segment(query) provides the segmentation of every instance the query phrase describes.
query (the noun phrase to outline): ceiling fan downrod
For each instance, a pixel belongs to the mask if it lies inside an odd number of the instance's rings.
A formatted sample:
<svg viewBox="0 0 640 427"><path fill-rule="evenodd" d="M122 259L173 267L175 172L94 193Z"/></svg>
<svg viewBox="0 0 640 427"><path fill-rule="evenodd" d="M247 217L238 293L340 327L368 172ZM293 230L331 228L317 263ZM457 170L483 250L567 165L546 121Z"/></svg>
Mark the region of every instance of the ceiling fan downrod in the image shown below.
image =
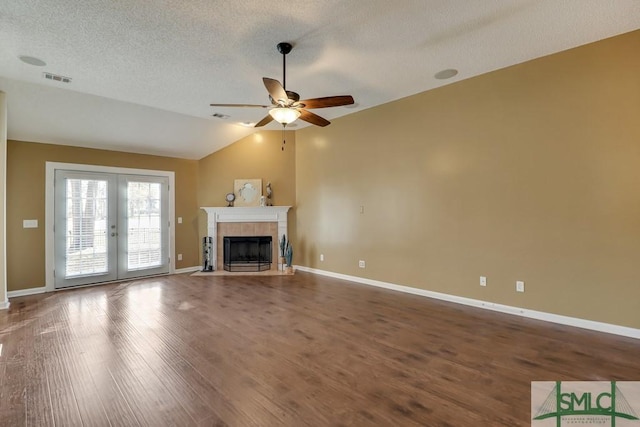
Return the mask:
<svg viewBox="0 0 640 427"><path fill-rule="evenodd" d="M285 42L281 42L277 44L277 48L279 52L283 55L283 80L282 85L285 91L286 91L286 56L292 49L292 44Z"/></svg>

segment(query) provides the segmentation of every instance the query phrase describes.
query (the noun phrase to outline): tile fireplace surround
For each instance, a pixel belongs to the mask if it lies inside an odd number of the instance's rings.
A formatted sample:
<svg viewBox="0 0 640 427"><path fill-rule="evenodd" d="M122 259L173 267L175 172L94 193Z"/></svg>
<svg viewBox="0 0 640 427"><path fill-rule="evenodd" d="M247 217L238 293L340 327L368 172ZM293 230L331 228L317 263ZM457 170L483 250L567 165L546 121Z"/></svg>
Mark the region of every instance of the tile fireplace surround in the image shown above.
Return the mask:
<svg viewBox="0 0 640 427"><path fill-rule="evenodd" d="M273 245L271 270L277 270L277 262L279 254L279 242L283 234L288 235L287 216L290 206L272 206L268 207L201 207L207 214L207 236L212 237L214 242L213 251L214 270L222 270L222 252L223 236L247 236L268 235L272 236Z"/></svg>

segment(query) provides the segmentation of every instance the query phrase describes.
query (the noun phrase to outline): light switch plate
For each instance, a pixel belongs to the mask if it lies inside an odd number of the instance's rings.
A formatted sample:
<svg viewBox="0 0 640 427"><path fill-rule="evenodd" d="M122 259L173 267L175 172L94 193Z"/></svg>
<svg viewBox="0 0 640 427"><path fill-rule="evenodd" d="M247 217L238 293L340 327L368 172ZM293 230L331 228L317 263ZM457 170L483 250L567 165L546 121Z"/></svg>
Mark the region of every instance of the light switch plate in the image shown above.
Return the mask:
<svg viewBox="0 0 640 427"><path fill-rule="evenodd" d="M38 228L38 220L36 219L31 219L27 220L23 220L23 228Z"/></svg>

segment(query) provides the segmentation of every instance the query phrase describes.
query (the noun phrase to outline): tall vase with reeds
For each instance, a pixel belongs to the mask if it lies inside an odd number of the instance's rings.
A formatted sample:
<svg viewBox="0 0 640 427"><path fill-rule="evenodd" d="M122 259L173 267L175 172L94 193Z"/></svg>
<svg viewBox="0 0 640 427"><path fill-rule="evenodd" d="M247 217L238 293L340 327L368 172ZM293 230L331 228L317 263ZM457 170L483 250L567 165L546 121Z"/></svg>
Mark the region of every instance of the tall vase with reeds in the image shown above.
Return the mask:
<svg viewBox="0 0 640 427"><path fill-rule="evenodd" d="M285 255L287 244L286 234L283 234L279 242L280 254L278 262L278 269L282 271L284 271L285 267Z"/></svg>

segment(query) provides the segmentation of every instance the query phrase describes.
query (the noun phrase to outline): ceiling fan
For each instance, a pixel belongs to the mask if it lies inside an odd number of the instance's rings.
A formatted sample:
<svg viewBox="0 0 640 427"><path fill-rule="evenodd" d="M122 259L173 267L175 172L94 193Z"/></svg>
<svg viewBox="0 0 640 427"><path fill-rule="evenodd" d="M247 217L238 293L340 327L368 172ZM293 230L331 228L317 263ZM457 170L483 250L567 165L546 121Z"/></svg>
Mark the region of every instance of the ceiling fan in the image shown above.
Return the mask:
<svg viewBox="0 0 640 427"><path fill-rule="evenodd" d="M308 110L313 109L349 105L354 103L353 97L349 95L332 96L326 97L307 99L301 101L298 93L286 90L286 55L291 52L293 45L286 42L277 43L277 48L283 57L283 77L282 84L278 81L274 79L263 77L263 82L269 94L271 105L243 104L209 104L215 107L237 107L270 108L269 114L256 124L255 127L261 127L275 120L285 126L293 122L298 118L315 125L323 127L331 123L322 117Z"/></svg>

